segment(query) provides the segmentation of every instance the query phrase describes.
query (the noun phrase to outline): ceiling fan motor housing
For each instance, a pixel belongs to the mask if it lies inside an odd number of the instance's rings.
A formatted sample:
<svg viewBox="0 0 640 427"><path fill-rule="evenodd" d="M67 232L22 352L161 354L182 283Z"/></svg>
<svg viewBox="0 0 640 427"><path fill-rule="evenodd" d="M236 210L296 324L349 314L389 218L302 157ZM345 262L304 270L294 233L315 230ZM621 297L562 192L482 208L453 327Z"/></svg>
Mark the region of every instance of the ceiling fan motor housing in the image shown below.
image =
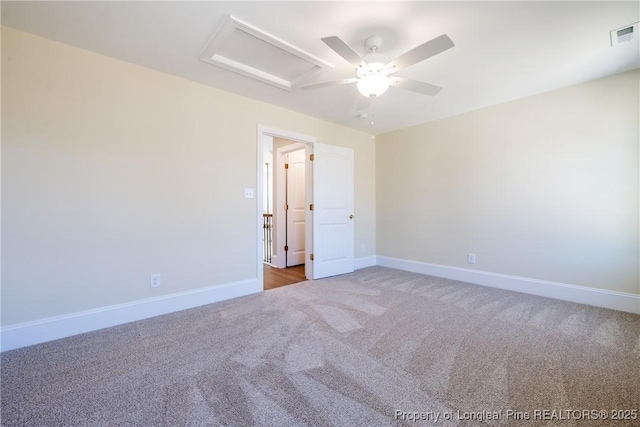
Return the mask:
<svg viewBox="0 0 640 427"><path fill-rule="evenodd" d="M381 54L375 53L364 56L363 59L366 65L358 67L357 72L358 77L364 77L368 75L378 74L378 73L382 72L385 67L392 60L388 56Z"/></svg>
<svg viewBox="0 0 640 427"><path fill-rule="evenodd" d="M374 52L381 46L382 42L382 37L378 36L374 36L367 38L365 41L365 48L369 51Z"/></svg>
<svg viewBox="0 0 640 427"><path fill-rule="evenodd" d="M365 47L370 53L362 58L365 64L358 67L357 74L360 78L380 73L389 62L391 62L391 58L385 55L377 53L377 50L382 43L382 38L379 36L374 36L366 39L365 42Z"/></svg>

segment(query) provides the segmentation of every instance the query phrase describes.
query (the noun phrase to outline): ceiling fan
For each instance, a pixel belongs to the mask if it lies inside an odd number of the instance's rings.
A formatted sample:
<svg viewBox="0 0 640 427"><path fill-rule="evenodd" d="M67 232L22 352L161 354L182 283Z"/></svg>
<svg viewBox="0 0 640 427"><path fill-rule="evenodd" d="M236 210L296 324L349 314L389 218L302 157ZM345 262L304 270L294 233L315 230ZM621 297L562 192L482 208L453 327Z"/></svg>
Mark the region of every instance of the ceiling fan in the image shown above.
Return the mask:
<svg viewBox="0 0 640 427"><path fill-rule="evenodd" d="M340 56L355 67L356 77L342 79L335 81L314 84L300 87L305 90L344 84L357 83L357 88L360 93L368 98L365 106L361 104L358 109L366 109L371 100L383 94L391 85L407 90L431 96L436 95L442 88L425 82L394 76L396 72L443 52L456 45L444 34L414 48L394 59L377 52L382 42L382 37L376 36L367 38L365 44L368 54L362 57L337 36L322 38L323 42Z"/></svg>

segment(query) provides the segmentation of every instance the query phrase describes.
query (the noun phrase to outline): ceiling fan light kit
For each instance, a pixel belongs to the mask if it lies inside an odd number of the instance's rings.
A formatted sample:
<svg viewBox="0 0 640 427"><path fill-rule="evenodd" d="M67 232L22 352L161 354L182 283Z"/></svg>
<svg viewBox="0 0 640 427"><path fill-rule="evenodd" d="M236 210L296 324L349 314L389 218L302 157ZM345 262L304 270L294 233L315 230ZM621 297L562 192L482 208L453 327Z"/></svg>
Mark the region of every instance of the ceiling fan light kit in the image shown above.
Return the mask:
<svg viewBox="0 0 640 427"><path fill-rule="evenodd" d="M356 69L356 73L359 79L357 82L357 90L364 96L373 98L383 94L388 89L390 82L388 75L384 68L391 62L391 58L376 52L382 41L380 36L369 37L365 42L365 46L371 53L362 58L363 63Z"/></svg>
<svg viewBox="0 0 640 427"><path fill-rule="evenodd" d="M389 77L383 74L372 74L374 75L369 75L362 78L357 81L357 88L360 93L365 96L373 98L383 94L389 88L390 84Z"/></svg>

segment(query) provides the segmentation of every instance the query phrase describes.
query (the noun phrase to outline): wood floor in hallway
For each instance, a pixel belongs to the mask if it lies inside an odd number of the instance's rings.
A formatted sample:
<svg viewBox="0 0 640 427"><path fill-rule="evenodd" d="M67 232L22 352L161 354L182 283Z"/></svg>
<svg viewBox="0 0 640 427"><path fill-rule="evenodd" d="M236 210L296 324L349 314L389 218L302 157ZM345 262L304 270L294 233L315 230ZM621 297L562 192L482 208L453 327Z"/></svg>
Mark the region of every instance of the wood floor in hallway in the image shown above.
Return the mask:
<svg viewBox="0 0 640 427"><path fill-rule="evenodd" d="M301 282L306 280L304 272L304 264L297 266L285 268L276 268L266 264L264 264L264 290L268 290L292 284Z"/></svg>

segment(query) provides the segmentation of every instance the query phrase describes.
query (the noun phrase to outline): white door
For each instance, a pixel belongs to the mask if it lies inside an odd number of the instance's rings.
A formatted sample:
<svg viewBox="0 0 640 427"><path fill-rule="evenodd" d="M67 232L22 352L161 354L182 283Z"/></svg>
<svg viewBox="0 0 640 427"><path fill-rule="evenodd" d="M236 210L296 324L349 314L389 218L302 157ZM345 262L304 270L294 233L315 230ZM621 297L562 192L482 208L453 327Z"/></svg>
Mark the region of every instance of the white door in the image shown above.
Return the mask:
<svg viewBox="0 0 640 427"><path fill-rule="evenodd" d="M314 159L312 163L313 213L313 232L312 241L314 257L312 275L314 279L354 272L354 154L352 149L315 143L313 149Z"/></svg>
<svg viewBox="0 0 640 427"><path fill-rule="evenodd" d="M306 210L305 187L305 150L301 149L296 151L288 153L288 157L286 173L286 203L288 208L286 212L287 219L286 224L286 243L287 247L286 262L286 267L299 265L305 263L305 218Z"/></svg>

